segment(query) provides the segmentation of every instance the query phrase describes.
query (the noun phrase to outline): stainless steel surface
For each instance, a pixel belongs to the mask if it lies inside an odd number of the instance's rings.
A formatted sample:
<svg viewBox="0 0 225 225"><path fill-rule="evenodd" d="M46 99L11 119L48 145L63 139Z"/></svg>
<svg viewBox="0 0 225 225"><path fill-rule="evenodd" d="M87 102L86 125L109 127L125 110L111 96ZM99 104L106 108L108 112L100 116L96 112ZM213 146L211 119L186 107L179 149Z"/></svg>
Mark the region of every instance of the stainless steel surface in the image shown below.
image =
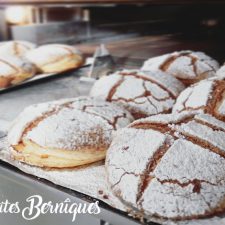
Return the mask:
<svg viewBox="0 0 225 225"><path fill-rule="evenodd" d="M107 75L114 70L115 70L116 65L113 59L109 52L106 48L104 44L101 44L96 50L93 57L93 62L90 67L90 70L88 76L96 79Z"/></svg>

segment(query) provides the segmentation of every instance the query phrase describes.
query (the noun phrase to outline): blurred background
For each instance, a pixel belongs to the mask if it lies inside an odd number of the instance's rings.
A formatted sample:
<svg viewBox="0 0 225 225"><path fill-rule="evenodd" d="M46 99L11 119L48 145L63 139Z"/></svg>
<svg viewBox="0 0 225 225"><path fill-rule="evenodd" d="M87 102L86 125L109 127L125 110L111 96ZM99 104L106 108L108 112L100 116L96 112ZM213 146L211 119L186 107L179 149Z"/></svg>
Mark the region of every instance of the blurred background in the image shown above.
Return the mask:
<svg viewBox="0 0 225 225"><path fill-rule="evenodd" d="M196 50L200 49L222 61L221 53L225 50L224 46L225 30L225 1L221 0L172 0L144 0L140 1L126 0L41 0L0 0L0 41L12 39L27 40L38 44L55 43L63 43L80 45L85 43L89 46L101 43L109 43L109 48L112 48L115 54L119 56L129 55L130 58L136 57L135 52L142 48L146 49L150 48L153 54L156 48L158 54L172 50L191 49ZM82 50L87 54L92 53L93 48L81 45ZM149 53L142 52L138 57L149 58ZM125 45L123 53L121 53L121 47ZM166 47L161 50L157 47Z"/></svg>

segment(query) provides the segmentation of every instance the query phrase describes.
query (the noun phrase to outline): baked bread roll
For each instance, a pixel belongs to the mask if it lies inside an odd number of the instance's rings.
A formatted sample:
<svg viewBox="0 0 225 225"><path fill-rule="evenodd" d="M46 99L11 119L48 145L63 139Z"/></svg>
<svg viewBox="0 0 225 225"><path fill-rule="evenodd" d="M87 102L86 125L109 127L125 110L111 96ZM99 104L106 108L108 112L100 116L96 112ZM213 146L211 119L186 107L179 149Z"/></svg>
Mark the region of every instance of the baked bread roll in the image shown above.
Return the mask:
<svg viewBox="0 0 225 225"><path fill-rule="evenodd" d="M34 75L36 70L34 65L29 62L28 61L17 56L7 55L3 56L0 56L0 88L5 88L10 86L21 82L33 76Z"/></svg>
<svg viewBox="0 0 225 225"><path fill-rule="evenodd" d="M47 45L44 45L30 51L26 54L26 58L34 64L35 64L38 69L43 73L53 73L65 71L74 68L76 68L82 65L84 61L82 56L81 54L75 47L67 45L57 44L51 44Z"/></svg>
<svg viewBox="0 0 225 225"><path fill-rule="evenodd" d="M35 48L36 46L36 45L30 42L26 41L6 41L4 42L0 42L0 56L7 55L19 56L19 57L23 56L29 51Z"/></svg>
<svg viewBox="0 0 225 225"><path fill-rule="evenodd" d="M9 132L8 137L9 142L12 147L12 154L15 159L29 164L42 167L67 168L87 164L104 159L108 147L111 142L112 134L116 129L128 125L133 119L131 115L125 110L111 103L84 97L72 99L66 99L58 101L44 103L31 106L25 109L14 122Z"/></svg>
<svg viewBox="0 0 225 225"><path fill-rule="evenodd" d="M186 89L179 95L173 108L173 112L194 111L195 111L199 113L205 112L204 113L210 114L219 119L225 121L225 82L223 79L217 78L208 78L210 79L203 80L198 83L194 84Z"/></svg>
<svg viewBox="0 0 225 225"><path fill-rule="evenodd" d="M181 51L179 52L175 52L156 57L150 58L149 60L145 61L141 70L147 71L156 70L160 70L165 72L176 77L186 85L190 85L203 79L211 77L215 75L217 70L218 70L219 66L218 62L205 54L205 53L201 52L185 51Z"/></svg>
<svg viewBox="0 0 225 225"><path fill-rule="evenodd" d="M225 141L225 123L222 122L207 114L201 114L195 115L188 113L183 113L179 114L170 114L158 115L135 121L126 128L121 129L117 132L107 153L106 160L106 167L109 182L114 193L117 196L128 206L137 211L140 215L149 219L153 216L167 219L182 220L200 218L216 215L225 211Z"/></svg>
<svg viewBox="0 0 225 225"><path fill-rule="evenodd" d="M136 119L159 113L165 113L170 111L174 103L176 98L179 94L184 88L181 82L175 78L162 72L158 71L149 72L145 72L130 70L123 70L125 71L120 71L105 77L101 78L100 80L96 81L89 95L99 98L103 99L110 102L115 102L123 106L128 110L129 110L134 117Z"/></svg>

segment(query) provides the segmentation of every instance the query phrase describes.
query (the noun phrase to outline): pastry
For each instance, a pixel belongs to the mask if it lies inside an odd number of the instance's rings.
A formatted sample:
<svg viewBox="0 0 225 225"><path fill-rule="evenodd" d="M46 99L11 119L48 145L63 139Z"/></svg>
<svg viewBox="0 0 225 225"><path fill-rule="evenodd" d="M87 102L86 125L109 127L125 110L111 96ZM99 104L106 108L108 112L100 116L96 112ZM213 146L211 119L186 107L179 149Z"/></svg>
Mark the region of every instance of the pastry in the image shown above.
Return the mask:
<svg viewBox="0 0 225 225"><path fill-rule="evenodd" d="M65 99L57 101L38 104L29 107L24 110L14 122L9 132L8 137L9 142L12 147L12 154L15 159L29 164L41 167L66 168L87 164L104 159L108 147L111 142L112 134L116 129L127 125L131 122L133 118L127 111L116 105L103 101L85 97L80 97L73 99Z"/></svg>
<svg viewBox="0 0 225 225"><path fill-rule="evenodd" d="M165 113L170 111L174 104L175 100L178 95L184 88L183 84L175 78L162 72L158 71L149 72L145 72L130 70L123 70L102 78L95 83L89 95L99 98L103 99L110 102L115 102L123 106L128 110L129 110L134 117L136 119L159 113Z"/></svg>
<svg viewBox="0 0 225 225"><path fill-rule="evenodd" d="M20 57L25 55L28 51L33 49L37 46L36 45L30 42L26 41L6 41L4 42L0 42L0 56L9 55L20 56Z"/></svg>
<svg viewBox="0 0 225 225"><path fill-rule="evenodd" d="M186 89L179 95L173 108L173 112L194 111L196 111L200 113L204 112L205 113L210 114L224 121L225 121L225 82L223 79L219 78L208 78L210 79L203 80L198 83L194 84Z"/></svg>
<svg viewBox="0 0 225 225"><path fill-rule="evenodd" d="M81 54L75 47L67 45L57 44L47 44L49 45L44 45L30 51L26 54L26 58L34 64L36 65L36 67L41 71L39 72L48 73L52 73L64 71L81 66L83 63L83 58Z"/></svg>
<svg viewBox="0 0 225 225"><path fill-rule="evenodd" d="M0 88L5 88L10 86L21 82L33 76L34 75L36 70L34 65L29 62L28 61L17 56L7 55L3 56L0 56Z"/></svg>
<svg viewBox="0 0 225 225"><path fill-rule="evenodd" d="M132 208L142 216L149 219L153 216L166 219L181 220L203 218L225 212L225 141L225 123L224 123L209 115L205 114L198 114L182 113L180 114L161 114L135 121L126 128L123 128L117 131L106 156L106 166L108 179L114 194L120 198L127 206Z"/></svg>
<svg viewBox="0 0 225 225"><path fill-rule="evenodd" d="M225 64L223 64L219 69L219 71L218 69L216 74L218 77L225 78Z"/></svg>
<svg viewBox="0 0 225 225"><path fill-rule="evenodd" d="M186 85L189 85L203 79L211 77L215 75L216 71L219 67L219 65L217 61L208 56L204 52L183 51L175 52L156 57L150 58L149 60L145 61L141 70L147 71L156 70L160 70L165 72L176 77Z"/></svg>

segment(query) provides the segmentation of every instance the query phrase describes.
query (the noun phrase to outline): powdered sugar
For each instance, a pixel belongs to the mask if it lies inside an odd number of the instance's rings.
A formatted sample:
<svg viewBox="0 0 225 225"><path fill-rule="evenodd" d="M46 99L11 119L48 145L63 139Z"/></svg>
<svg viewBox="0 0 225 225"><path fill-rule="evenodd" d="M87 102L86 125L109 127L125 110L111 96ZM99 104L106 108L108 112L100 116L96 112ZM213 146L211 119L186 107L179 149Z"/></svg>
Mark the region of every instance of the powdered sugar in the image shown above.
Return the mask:
<svg viewBox="0 0 225 225"><path fill-rule="evenodd" d="M35 48L36 46L36 45L30 42L24 41L6 41L4 42L0 42L0 56L11 55L18 56L22 56L27 52L30 50Z"/></svg>
<svg viewBox="0 0 225 225"><path fill-rule="evenodd" d="M34 66L29 62L28 61L16 56L10 55L3 55L5 56L0 55L0 77L14 76L18 74L23 72L26 73L32 73L32 70L34 73Z"/></svg>
<svg viewBox="0 0 225 225"><path fill-rule="evenodd" d="M204 107L206 107L209 100L210 100L211 96L214 86L216 83L217 79L205 79L207 80L203 80L198 83L193 85L182 92L181 93L177 99L175 104L173 108L173 112L180 112L186 110L200 110L204 111Z"/></svg>
<svg viewBox="0 0 225 225"><path fill-rule="evenodd" d="M97 97L106 100L118 103L118 104L122 105L134 114L142 114L151 115L170 110L174 103L174 98L182 91L184 87L179 81L172 77L168 77L168 76L161 72L143 73L145 72L124 70L103 78L95 83L90 93L91 96Z"/></svg>
<svg viewBox="0 0 225 225"><path fill-rule="evenodd" d="M147 167L149 161L153 155L158 149L166 140L166 136L158 132L150 130L138 130L130 128L124 128L119 131L114 138L107 155L106 163L109 179L110 184L112 185L115 192L122 189L124 191L121 193L123 200L132 204L135 205L136 199L138 192L139 185L141 180L141 176L144 172ZM151 140L151 145L148 152L145 147L149 145L149 140ZM131 184L133 185L126 185Z"/></svg>
<svg viewBox="0 0 225 225"><path fill-rule="evenodd" d="M47 64L51 62L53 62L63 58L64 57L73 54L79 54L80 56L80 53L75 47L67 45L57 44L50 44L48 45L43 45L37 48L30 51L26 54L26 58L30 61L38 65L39 66Z"/></svg>
<svg viewBox="0 0 225 225"><path fill-rule="evenodd" d="M166 218L191 218L197 216L203 216L209 213L214 213L214 210L220 210L221 204L225 197L225 178L224 174L225 166L225 158L217 153L225 150L224 139L225 139L224 122L220 126L218 120L209 115L196 115L189 113L180 113L182 114L159 115L139 120L134 122L128 127L118 132L111 146L108 151L107 160L107 167L109 179L115 194L121 198L127 203L140 210L144 210L145 217L156 215ZM168 125L168 133L163 132L162 124ZM151 129L150 123L154 124L158 122L158 127L154 125ZM132 187L127 186L128 181L133 183L128 186ZM202 123L207 120L207 125Z"/></svg>
<svg viewBox="0 0 225 225"><path fill-rule="evenodd" d="M132 120L130 114L119 107L103 101L82 97L78 98L70 99L40 104L30 107L23 112L14 123L9 133L9 143L14 145L21 141L21 139L28 139L33 141L41 146L46 147L59 148L67 150L76 150L85 145L90 146L97 146L101 143L103 145L110 145L113 130L123 125L129 124ZM40 119L41 118L37 125L32 128L25 135L24 133L25 129L33 122ZM118 116L121 120L115 120Z"/></svg>
<svg viewBox="0 0 225 225"><path fill-rule="evenodd" d="M214 60L202 52L182 51L178 52L175 52L168 54L156 57L151 58L144 62L143 66L142 66L141 70L146 71L158 70L162 70L180 79L187 79L192 80L205 78L209 77L214 76L216 71L219 67L219 66L218 62Z"/></svg>

